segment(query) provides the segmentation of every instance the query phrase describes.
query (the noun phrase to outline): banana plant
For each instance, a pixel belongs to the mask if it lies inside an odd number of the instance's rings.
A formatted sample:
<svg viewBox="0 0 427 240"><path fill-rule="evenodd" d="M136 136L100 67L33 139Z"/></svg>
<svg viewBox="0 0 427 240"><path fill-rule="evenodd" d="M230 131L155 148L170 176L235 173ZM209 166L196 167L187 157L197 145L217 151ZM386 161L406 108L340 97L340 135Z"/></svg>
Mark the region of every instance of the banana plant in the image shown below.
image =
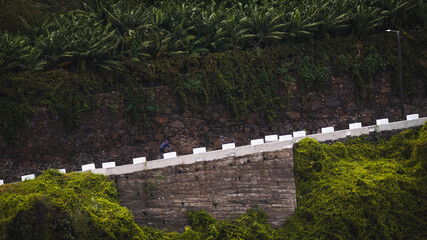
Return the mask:
<svg viewBox="0 0 427 240"><path fill-rule="evenodd" d="M384 18L380 13L380 8L374 6L370 6L367 4L363 3L358 5L355 9L355 14L352 20L352 29L355 36L359 38L363 35L371 33L377 28L382 25L382 22Z"/></svg>
<svg viewBox="0 0 427 240"><path fill-rule="evenodd" d="M316 14L315 19L320 23L318 27L320 37L324 37L331 34L338 35L348 29L350 25L350 21L354 15L349 11L350 7L349 1L348 1L329 2L329 1L321 5L315 13Z"/></svg>
<svg viewBox="0 0 427 240"><path fill-rule="evenodd" d="M32 46L28 52L22 56L22 58L25 68L25 70L29 72L35 72L44 70L44 69L47 65L47 61L41 58L43 57L43 53L41 49L40 49L36 46L33 47Z"/></svg>
<svg viewBox="0 0 427 240"><path fill-rule="evenodd" d="M27 38L18 35L14 36L6 32L4 33L0 33L0 73L4 73L12 71L20 71L25 70L26 66L25 65L24 56L28 54L31 50L31 46Z"/></svg>
<svg viewBox="0 0 427 240"><path fill-rule="evenodd" d="M411 17L407 15L409 11L417 6L417 2L413 0L377 0L372 2L372 5L377 7L381 9L381 15L385 17L384 21L386 26L389 27L394 26L398 26L402 24L407 21Z"/></svg>
<svg viewBox="0 0 427 240"><path fill-rule="evenodd" d="M245 14L240 23L244 29L248 29L242 37L249 41L253 48L262 47L273 44L281 40L286 33L284 29L286 25L283 20L284 14L279 14L275 9L266 4L261 6L254 4L251 5L246 5L246 7L240 10Z"/></svg>
<svg viewBox="0 0 427 240"><path fill-rule="evenodd" d="M123 1L120 1L108 7L104 7L104 11L109 15L108 22L112 24L112 28L117 30L117 36L120 42L119 45L119 51L122 57L138 61L144 57L150 56L146 51L150 43L148 37L151 26L150 19L151 11L142 5L138 5L134 8L131 8L131 6Z"/></svg>
<svg viewBox="0 0 427 240"><path fill-rule="evenodd" d="M243 27L240 23L242 18L245 16L235 8L231 8L226 12L225 19L221 21L220 27L217 31L214 39L213 46L217 49L221 51L230 50L235 50L240 49L243 44L244 36L249 29Z"/></svg>
<svg viewBox="0 0 427 240"><path fill-rule="evenodd" d="M222 47L217 41L217 32L221 27L221 21L225 18L226 12L223 4L217 5L214 1L204 9L200 9L194 16L192 20L195 25L194 32L197 33L194 41L194 45L196 49L202 49L207 52L207 51L214 52L218 50Z"/></svg>
<svg viewBox="0 0 427 240"><path fill-rule="evenodd" d="M287 26L287 32L291 39L311 39L313 35L317 30L318 26L322 23L315 20L316 13L319 7L314 5L312 6L307 6L305 5L301 7L296 7L291 11L287 13L286 18L289 23Z"/></svg>
<svg viewBox="0 0 427 240"><path fill-rule="evenodd" d="M39 38L38 45L43 51L50 64L54 67L67 67L76 70L86 70L88 65L92 68L102 68L107 70L120 69L121 65L117 52L118 41L116 31L111 29L111 24L103 25L103 21L98 19L96 15L92 13L88 13L84 11L75 11L65 15L61 15L55 21L52 32L49 28L45 29L46 35Z"/></svg>

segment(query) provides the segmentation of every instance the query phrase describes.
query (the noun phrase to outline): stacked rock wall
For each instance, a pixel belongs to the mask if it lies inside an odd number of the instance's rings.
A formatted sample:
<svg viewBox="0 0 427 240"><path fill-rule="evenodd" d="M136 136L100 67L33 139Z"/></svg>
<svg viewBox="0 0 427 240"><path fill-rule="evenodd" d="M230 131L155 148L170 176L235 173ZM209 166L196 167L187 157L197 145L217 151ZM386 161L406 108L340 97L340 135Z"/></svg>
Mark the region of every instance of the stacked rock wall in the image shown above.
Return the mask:
<svg viewBox="0 0 427 240"><path fill-rule="evenodd" d="M377 118L388 118L392 121L402 120L400 99L391 92L389 76L383 75L372 86L372 96L364 101L355 99L351 80L344 77L332 77L330 86L318 91L301 90L295 86L290 89L279 89L290 94L285 108L277 114L277 119L273 122L268 122L262 113L254 113L246 121L237 121L222 104L213 102L204 115L190 111L180 112L172 94L167 87L153 88L156 98L164 107L166 111L150 119L147 127L146 122L132 122L126 112L125 105L118 92L101 94L94 97L100 108L83 113L81 127L71 132L66 132L60 120L55 116L50 115L46 109L40 108L27 126L19 131L15 144L10 144L0 135L0 178L8 182L20 181L20 176L33 173L37 174L48 168L66 169L67 172L81 170L81 164L94 163L99 169L102 162L114 161L119 165L132 163L132 158L146 156L148 160L158 159L158 148L164 138L168 138L178 155L189 154L193 148L206 147L208 151L221 148L222 143L234 142L238 146L249 144L251 139L262 138L266 135L273 134L285 135L300 130L305 130L310 134L320 132L321 127L334 126L336 130L347 129L348 123L360 122L364 125L374 125ZM408 98L405 108L405 114L417 113L422 117L427 116L427 100L422 94L418 97Z"/></svg>
<svg viewBox="0 0 427 240"><path fill-rule="evenodd" d="M188 211L195 211L204 210L218 219L229 219L245 213L248 209L255 206L269 214L269 223L276 227L283 225L284 221L295 211L296 206L295 189L293 167L292 149L285 149L279 151L267 152L237 157L232 156L218 160L198 162L186 165L180 165L120 175L109 175L110 179L114 180L118 190L122 205L130 209L139 225L184 232L184 228L188 223L185 216Z"/></svg>

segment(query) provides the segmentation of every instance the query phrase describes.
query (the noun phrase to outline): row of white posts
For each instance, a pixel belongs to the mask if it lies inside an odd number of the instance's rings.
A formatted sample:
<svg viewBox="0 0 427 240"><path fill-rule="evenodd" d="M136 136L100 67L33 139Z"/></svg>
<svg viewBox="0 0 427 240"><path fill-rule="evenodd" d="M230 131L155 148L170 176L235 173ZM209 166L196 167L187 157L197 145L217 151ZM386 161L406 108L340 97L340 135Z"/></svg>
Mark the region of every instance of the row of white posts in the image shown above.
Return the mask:
<svg viewBox="0 0 427 240"><path fill-rule="evenodd" d="M177 152L171 152L163 154L163 159L155 160L147 162L145 157L133 158L133 164L120 166L116 166L115 162L108 162L102 163L102 168L96 169L94 163L82 165L82 172L89 171L96 173L109 175L116 174L124 174L139 171L183 164L190 164L199 161L206 161L223 158L229 156L241 156L266 151L274 151L286 148L292 148L294 143L306 137L314 138L319 141L331 141L336 140L350 136L358 136L376 131L387 131L408 128L423 125L427 118L419 118L418 114L406 115L406 121L402 121L390 123L387 118L376 120L376 125L364 127L363 128L361 122L349 124L349 129L339 131L335 131L334 127L325 127L321 129L321 133L306 136L306 131L297 131L292 133L292 135L268 135L264 138L251 140L251 145L243 146L236 148L235 143L231 143L223 144L221 150L207 152L205 147L194 148L192 155L177 156ZM36 178L34 174L21 176L22 181L29 180ZM58 169L62 173L66 173L66 169ZM0 179L0 185L4 185L4 181Z"/></svg>

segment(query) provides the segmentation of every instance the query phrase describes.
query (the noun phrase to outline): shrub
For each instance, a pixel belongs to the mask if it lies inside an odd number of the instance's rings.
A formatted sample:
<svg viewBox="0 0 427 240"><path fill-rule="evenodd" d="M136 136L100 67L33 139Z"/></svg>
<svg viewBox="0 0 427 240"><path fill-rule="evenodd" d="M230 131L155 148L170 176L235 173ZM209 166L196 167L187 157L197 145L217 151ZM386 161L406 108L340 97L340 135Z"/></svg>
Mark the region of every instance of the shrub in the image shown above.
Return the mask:
<svg viewBox="0 0 427 240"><path fill-rule="evenodd" d="M421 129L410 129L394 136L388 141L381 139L375 142L359 139L351 140L344 144L337 142L331 145L321 144L311 139L304 139L296 148L294 156L298 207L294 215L285 222L284 228L280 229L281 239L302 239L309 238L332 239L422 239L425 235L426 218L424 214L426 210L422 200L427 192L425 170L422 165L426 158L418 158L419 147L425 145L423 138L426 129L426 125Z"/></svg>

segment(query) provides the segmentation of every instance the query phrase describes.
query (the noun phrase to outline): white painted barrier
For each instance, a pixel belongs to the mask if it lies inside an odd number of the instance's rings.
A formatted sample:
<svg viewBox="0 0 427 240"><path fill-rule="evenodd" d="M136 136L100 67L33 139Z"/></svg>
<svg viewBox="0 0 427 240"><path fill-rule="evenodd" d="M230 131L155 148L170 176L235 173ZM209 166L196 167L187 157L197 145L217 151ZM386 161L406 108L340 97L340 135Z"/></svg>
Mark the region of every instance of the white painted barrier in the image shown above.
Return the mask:
<svg viewBox="0 0 427 240"><path fill-rule="evenodd" d="M133 164L138 164L147 162L146 161L146 157L139 157L137 158L133 158Z"/></svg>
<svg viewBox="0 0 427 240"><path fill-rule="evenodd" d="M353 129L362 128L362 124L359 122L355 123L349 124L349 128L350 130Z"/></svg>
<svg viewBox="0 0 427 240"><path fill-rule="evenodd" d="M305 137L306 135L306 131L295 131L297 132L293 132L293 138L301 137Z"/></svg>
<svg viewBox="0 0 427 240"><path fill-rule="evenodd" d="M174 158L178 156L177 155L176 152L166 152L168 153L164 153L163 156L164 159Z"/></svg>
<svg viewBox="0 0 427 240"><path fill-rule="evenodd" d="M235 148L235 143L229 143L227 144L223 144L222 146L222 150L226 150Z"/></svg>
<svg viewBox="0 0 427 240"><path fill-rule="evenodd" d="M292 135L283 135L279 136L279 141L291 141L292 139Z"/></svg>
<svg viewBox="0 0 427 240"><path fill-rule="evenodd" d="M206 152L206 147L201 147L199 148L194 148L193 150L193 154L207 153Z"/></svg>
<svg viewBox="0 0 427 240"><path fill-rule="evenodd" d="M104 162L106 163L102 163L102 168L111 168L116 167L116 166L115 162Z"/></svg>
<svg viewBox="0 0 427 240"><path fill-rule="evenodd" d="M407 115L406 118L406 120L414 120L419 119L419 114L410 114L412 115Z"/></svg>
<svg viewBox="0 0 427 240"><path fill-rule="evenodd" d="M260 145L264 144L264 140L262 139L253 139L255 140L251 140L251 145Z"/></svg>
<svg viewBox="0 0 427 240"><path fill-rule="evenodd" d="M95 169L95 164L93 163L90 164L82 165L82 171L88 171L94 169Z"/></svg>
<svg viewBox="0 0 427 240"><path fill-rule="evenodd" d="M265 138L265 142L271 142L278 141L278 135L266 135Z"/></svg>
<svg viewBox="0 0 427 240"><path fill-rule="evenodd" d="M326 128L322 128L321 131L323 133L329 133L334 132L334 127L324 127Z"/></svg>
<svg viewBox="0 0 427 240"><path fill-rule="evenodd" d="M35 175L34 174L31 174L27 175L21 176L21 179L22 181L35 179Z"/></svg>
<svg viewBox="0 0 427 240"><path fill-rule="evenodd" d="M223 145L223 150L219 150L201 153L197 154L185 155L172 158L149 161L144 165L125 165L107 169L95 169L91 172L109 175L114 175L123 174L146 170L147 169L156 169L171 166L175 166L185 164L191 164L200 161L210 161L224 158L232 156L238 157L261 152L267 152L280 150L290 148L292 148L294 143L298 141L303 137L306 137L305 131L293 132L294 137L290 135L279 136L279 141L266 143L259 145L251 145L236 147L234 143ZM331 141L345 138L348 136L359 136L364 134L368 134L372 131L384 131L408 128L422 125L427 119L427 118L415 119L415 120L395 122L386 124L362 127L360 123L356 123L353 125L349 125L350 129L336 131L332 132L309 135L307 137L313 138L319 141Z"/></svg>
<svg viewBox="0 0 427 240"><path fill-rule="evenodd" d="M251 141L251 145L235 147L235 143L223 144L221 150L206 152L206 147L193 149L193 155L176 156L176 152L166 153L164 159L160 159L146 162L146 157L133 158L133 164L106 168L103 163L103 168L95 169L95 164L87 164L82 166L83 171L91 170L93 173L109 175L115 175L124 174L141 171L149 169L154 169L185 164L191 164L200 161L210 161L234 156L238 157L263 152L268 152L291 148L293 148L294 143L299 141L305 137L313 138L319 141L332 141L345 138L349 136L360 136L375 131L389 131L409 128L423 125L427 121L427 117L419 118L418 114L407 115L407 120L389 123L387 119L377 119L377 125L362 127L362 123L355 123L349 124L349 129L343 130L335 131L333 127L322 128L322 133L310 135L306 136L306 131L299 131L295 132L291 135L283 135L279 136L279 142L276 135L270 135L275 137L276 141L268 142L264 143L264 139L256 139ZM32 179L36 176L33 174L20 177L23 179Z"/></svg>
<svg viewBox="0 0 427 240"><path fill-rule="evenodd" d="M377 119L376 121L376 125L382 125L389 124L389 122L388 118L383 118L385 119Z"/></svg>
<svg viewBox="0 0 427 240"><path fill-rule="evenodd" d="M66 173L66 169L58 169L59 172L65 174Z"/></svg>
<svg viewBox="0 0 427 240"><path fill-rule="evenodd" d="M0 181L0 186L4 184L4 182L1 178Z"/></svg>

